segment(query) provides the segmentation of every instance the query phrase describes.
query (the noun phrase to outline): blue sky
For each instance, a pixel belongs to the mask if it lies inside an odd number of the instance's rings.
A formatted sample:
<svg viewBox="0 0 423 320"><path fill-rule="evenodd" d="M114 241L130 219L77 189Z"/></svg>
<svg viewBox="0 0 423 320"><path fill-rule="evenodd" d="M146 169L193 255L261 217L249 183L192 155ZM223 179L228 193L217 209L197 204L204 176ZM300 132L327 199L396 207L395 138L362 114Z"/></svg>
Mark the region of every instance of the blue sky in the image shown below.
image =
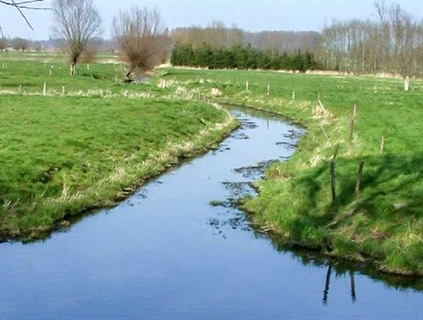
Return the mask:
<svg viewBox="0 0 423 320"><path fill-rule="evenodd" d="M228 26L235 24L242 29L250 31L277 30L290 30L294 31L305 30L320 31L324 25L333 19L360 18L374 18L374 0L368 0L329 0L325 1L309 0L285 0L225 1L186 0L182 1L129 1L107 0L94 0L103 20L103 37L108 38L110 34L110 26L114 15L120 10L124 10L134 6L158 8L162 14L164 22L170 29L178 27L199 26L205 26L213 21L222 21ZM0 22L5 36L14 37L22 37L34 40L48 39L50 35L51 21L51 13L47 11L26 11L27 16L34 28L34 32L29 28L16 10L2 5L0 9ZM423 0L397 0L401 7L418 18L423 19ZM385 0L388 5L393 1ZM48 7L50 2L45 3Z"/></svg>

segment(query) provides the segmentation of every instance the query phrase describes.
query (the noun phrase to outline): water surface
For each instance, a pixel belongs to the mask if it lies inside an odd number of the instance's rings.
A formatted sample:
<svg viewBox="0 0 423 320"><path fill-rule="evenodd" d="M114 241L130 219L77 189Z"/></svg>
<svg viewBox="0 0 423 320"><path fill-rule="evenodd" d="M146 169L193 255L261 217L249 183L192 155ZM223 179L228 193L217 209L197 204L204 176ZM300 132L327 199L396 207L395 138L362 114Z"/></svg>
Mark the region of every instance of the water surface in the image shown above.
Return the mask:
<svg viewBox="0 0 423 320"><path fill-rule="evenodd" d="M44 241L29 244L7 243L0 244L0 319L289 319L423 319L423 292L416 290L416 283L400 281L396 286L360 271L336 264L331 265L315 259L307 252L295 253L285 250L251 229L244 215L229 205L241 194L251 191L247 182L262 175L260 168L270 160L287 158L295 151L294 145L302 131L298 127L266 114L242 110L232 110L244 124L220 145L219 149L193 160L147 184L133 196L112 210L103 210L76 223L66 232L57 232ZM211 206L210 203L222 203L224 206Z"/></svg>

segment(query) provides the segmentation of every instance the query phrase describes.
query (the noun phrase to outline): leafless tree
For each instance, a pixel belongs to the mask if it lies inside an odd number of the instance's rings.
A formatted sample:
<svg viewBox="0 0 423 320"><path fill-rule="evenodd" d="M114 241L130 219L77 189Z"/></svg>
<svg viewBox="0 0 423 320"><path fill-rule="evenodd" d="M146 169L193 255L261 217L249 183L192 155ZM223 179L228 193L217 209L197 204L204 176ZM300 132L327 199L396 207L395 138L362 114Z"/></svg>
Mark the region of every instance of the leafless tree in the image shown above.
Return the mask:
<svg viewBox="0 0 423 320"><path fill-rule="evenodd" d="M14 50L18 51L22 51L23 52L29 48L29 42L27 39L19 38L15 38L11 40L11 46Z"/></svg>
<svg viewBox="0 0 423 320"><path fill-rule="evenodd" d="M52 29L55 37L63 39L65 45L65 49L68 53L71 65L70 66L70 74L75 75L76 65L79 58L88 45L92 37L101 30L101 18L92 0L53 0L52 4L53 16L53 25Z"/></svg>
<svg viewBox="0 0 423 320"><path fill-rule="evenodd" d="M242 46L249 45L260 50L272 49L281 52L294 53L299 51L316 53L321 37L318 32L308 31L272 31L252 32L244 31L234 24L229 27L225 26L222 22L214 21L205 28L198 27L178 28L172 30L171 37L175 43L184 44L191 44L194 49L202 47L204 43L213 47L222 47L229 48L237 46Z"/></svg>
<svg viewBox="0 0 423 320"><path fill-rule="evenodd" d="M387 11L388 10L386 6L385 0L376 0L374 3L375 8L376 12L377 19L381 22L383 22L384 21L386 17Z"/></svg>
<svg viewBox="0 0 423 320"><path fill-rule="evenodd" d="M31 46L33 50L35 50L37 52L41 51L43 47L41 42L39 41L34 41Z"/></svg>
<svg viewBox="0 0 423 320"><path fill-rule="evenodd" d="M8 42L6 38L2 37L0 39L0 52L1 52L7 49L8 45Z"/></svg>
<svg viewBox="0 0 423 320"><path fill-rule="evenodd" d="M114 17L112 29L113 33L118 45L121 58L128 66L126 77L130 80L134 76L138 78L144 76L146 72L150 71L166 59L170 50L170 43L168 35L168 31L161 17L160 12L156 9L150 11L146 8L140 8L134 7L128 12L120 12Z"/></svg>
<svg viewBox="0 0 423 320"><path fill-rule="evenodd" d="M411 16L402 10L398 4L393 4L390 9L390 19L392 36L391 40L393 43L393 52L392 56L394 71L400 74L404 80L404 88L407 92L410 87L410 76L414 74L415 71L413 61L417 39L418 26L413 20Z"/></svg>
<svg viewBox="0 0 423 320"><path fill-rule="evenodd" d="M329 69L345 72L352 72L356 74L386 72L401 75L404 80L404 90L410 90L410 76L423 76L423 66L422 62L423 52L423 21L418 21L402 9L397 3L393 3L387 8L384 1L375 1L376 19L360 20L333 21L331 25L324 28L322 32L321 48L319 55L322 65Z"/></svg>

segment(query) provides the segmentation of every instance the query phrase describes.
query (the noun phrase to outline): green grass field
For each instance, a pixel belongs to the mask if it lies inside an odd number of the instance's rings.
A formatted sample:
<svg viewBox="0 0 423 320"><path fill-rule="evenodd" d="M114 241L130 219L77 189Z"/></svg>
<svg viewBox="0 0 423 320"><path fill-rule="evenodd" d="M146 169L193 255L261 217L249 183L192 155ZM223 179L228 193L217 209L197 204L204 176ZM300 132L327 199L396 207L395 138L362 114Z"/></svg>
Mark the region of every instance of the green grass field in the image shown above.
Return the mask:
<svg viewBox="0 0 423 320"><path fill-rule="evenodd" d="M50 89L46 90L45 97L37 84L45 77L46 66L40 61L7 61L7 68L1 69L0 96L0 204L0 239L17 238L27 240L40 237L70 217L94 208L112 206L129 195L147 179L158 174L183 159L203 152L218 142L237 125L227 112L200 101L191 101L156 95L150 98L145 95L141 98L134 93L126 94L133 86L116 83L114 77L107 77L114 69L113 65L93 64L90 75L99 74L101 79L96 79L81 72L73 79L67 74L66 65L56 63L55 68L60 74L52 74L49 79ZM141 89L140 93L154 89L147 83L136 87ZM59 88L63 85L71 88L63 95ZM22 83L21 92L16 91L17 83Z"/></svg>
<svg viewBox="0 0 423 320"><path fill-rule="evenodd" d="M151 118L151 127L162 133L161 119L166 119L169 135L144 137L159 150L175 135L184 141L209 123L226 121L223 113L207 107L202 100L239 104L276 112L302 124L307 130L291 160L273 165L268 169L265 180L256 183L260 196L245 200L243 206L251 215L253 223L260 228L276 235L288 244L304 246L319 250L326 254L361 261L373 261L382 271L423 275L423 181L422 177L423 147L421 129L423 125L423 81L412 80L412 90L405 93L401 79L369 77L315 75L254 71L220 70L192 70L168 68L158 69L154 77L138 85L116 82L116 75L120 75L122 66L118 64L93 64L88 71L85 65L79 65L79 76L69 78L67 66L57 61L53 68L42 61L18 61L7 58L7 69L1 69L0 101L2 110L1 127L2 167L1 188L8 188L9 197L2 195L2 221L34 219L39 215L22 211L18 214L5 214L9 209L25 204L30 208L40 205L36 198L48 199L55 191L57 196L76 196L95 185L93 180L102 181L117 172L108 160L117 157L125 169L126 160L138 146L137 157L147 154L137 132L146 126L139 118ZM336 182L336 199L332 202L329 169L329 163L337 146L339 147L335 162ZM365 161L360 192L355 193L357 169L360 161ZM354 105L356 109L352 139L349 139L349 123ZM163 114L141 115L153 108L168 110ZM112 143L118 135L121 141L130 136L127 146ZM178 108L193 115L183 123ZM113 192L137 179L129 174L128 179ZM382 136L385 140L384 155L379 154ZM108 196L97 195L96 201L103 204ZM42 157L31 156L31 148L41 152ZM19 131L26 132L27 140L14 133ZM41 141L41 136L53 137L52 142ZM46 97L42 96L44 81L47 85ZM25 164L38 170L21 170ZM44 160L50 155L58 164ZM84 179L79 178L77 172L84 173ZM191 122L193 130L185 132ZM73 160L70 154L80 155ZM103 166L106 170L94 171ZM21 140L25 140L24 152ZM62 96L63 86L67 92Z"/></svg>

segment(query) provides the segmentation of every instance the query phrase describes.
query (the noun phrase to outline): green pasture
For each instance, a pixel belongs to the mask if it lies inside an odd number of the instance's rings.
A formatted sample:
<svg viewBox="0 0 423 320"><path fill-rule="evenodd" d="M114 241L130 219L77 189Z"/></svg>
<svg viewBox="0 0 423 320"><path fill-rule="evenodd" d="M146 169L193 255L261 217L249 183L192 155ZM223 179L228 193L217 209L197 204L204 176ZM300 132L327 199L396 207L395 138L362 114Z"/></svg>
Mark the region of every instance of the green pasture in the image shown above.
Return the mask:
<svg viewBox="0 0 423 320"><path fill-rule="evenodd" d="M72 78L65 72L66 64L56 64L54 69L60 74L53 74L49 79L50 88L44 94L37 84L45 75L46 66L38 61L7 61L8 67L0 70L0 168L0 239L12 238L27 239L38 238L73 216L93 208L112 206L129 195L148 178L158 174L183 159L202 152L215 145L228 132L237 125L225 111L200 101L154 97L129 96L121 92L136 87L118 83L107 78L108 70L114 70L112 65L92 65L90 76L82 73ZM70 88L64 95L59 89L63 84ZM21 92L15 91L17 83L22 83ZM105 88L115 88L115 93L101 90ZM143 90L150 87L148 83L138 86ZM93 77L98 72L100 79Z"/></svg>

